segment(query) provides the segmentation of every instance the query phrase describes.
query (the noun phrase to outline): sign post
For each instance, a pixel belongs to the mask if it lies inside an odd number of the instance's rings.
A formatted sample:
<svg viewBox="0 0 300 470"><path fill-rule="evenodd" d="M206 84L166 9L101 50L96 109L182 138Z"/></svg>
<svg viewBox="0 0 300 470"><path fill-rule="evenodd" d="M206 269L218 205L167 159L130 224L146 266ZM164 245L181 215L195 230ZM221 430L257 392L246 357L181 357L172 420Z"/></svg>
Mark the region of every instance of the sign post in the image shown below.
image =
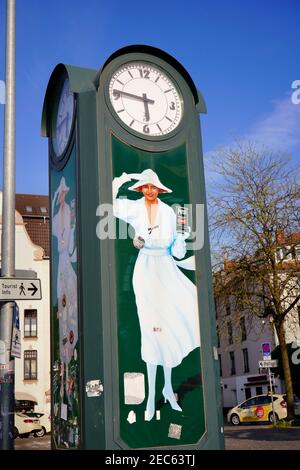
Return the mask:
<svg viewBox="0 0 300 470"><path fill-rule="evenodd" d="M271 360L271 350L270 343L263 343L262 346L263 360L259 361L259 368L263 369L264 368L268 369L268 374L270 390L272 408L273 422L276 427L276 414L274 409L273 388L273 382L272 378L271 369L278 366L278 360Z"/></svg>
<svg viewBox="0 0 300 470"><path fill-rule="evenodd" d="M273 422L276 427L276 414L274 408L273 390L272 378L271 373L270 367L268 367L269 382L270 386L271 400L272 406Z"/></svg>
<svg viewBox="0 0 300 470"><path fill-rule="evenodd" d="M15 275L15 95L15 30L16 26L15 17L15 0L7 0L6 33L6 80L4 146L3 171L3 196L2 209L1 272L1 277L10 277ZM13 311L14 306L13 302L8 301L1 304L0 317L0 340L4 354L4 361L3 368L0 369L0 401L1 405L0 422L0 450L10 450L14 448L13 434L14 420L14 403L15 369L14 358L10 355L11 343L11 335Z"/></svg>

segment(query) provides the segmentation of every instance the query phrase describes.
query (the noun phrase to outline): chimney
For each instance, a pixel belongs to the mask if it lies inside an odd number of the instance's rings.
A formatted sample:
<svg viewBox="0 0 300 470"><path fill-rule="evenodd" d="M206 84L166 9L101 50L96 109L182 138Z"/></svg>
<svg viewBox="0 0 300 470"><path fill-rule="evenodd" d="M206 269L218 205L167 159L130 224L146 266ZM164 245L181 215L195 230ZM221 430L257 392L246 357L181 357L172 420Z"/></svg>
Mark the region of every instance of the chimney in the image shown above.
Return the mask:
<svg viewBox="0 0 300 470"><path fill-rule="evenodd" d="M278 245L281 245L285 243L285 237L283 229L279 229L281 230L276 231L276 241Z"/></svg>

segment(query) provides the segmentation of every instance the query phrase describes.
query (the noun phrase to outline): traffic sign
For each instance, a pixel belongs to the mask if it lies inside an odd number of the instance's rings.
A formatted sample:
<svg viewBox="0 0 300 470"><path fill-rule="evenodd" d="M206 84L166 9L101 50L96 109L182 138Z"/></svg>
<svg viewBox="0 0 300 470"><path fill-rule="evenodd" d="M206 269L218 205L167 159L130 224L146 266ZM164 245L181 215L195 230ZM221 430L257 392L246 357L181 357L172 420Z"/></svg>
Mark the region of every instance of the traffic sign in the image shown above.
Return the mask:
<svg viewBox="0 0 300 470"><path fill-rule="evenodd" d="M264 360L271 360L271 346L270 342L264 342L266 343L262 343L262 355Z"/></svg>
<svg viewBox="0 0 300 470"><path fill-rule="evenodd" d="M261 360L263 361L259 361L259 368L273 368L278 366L278 360Z"/></svg>
<svg viewBox="0 0 300 470"><path fill-rule="evenodd" d="M41 284L40 279L14 278L0 278L0 301L7 300L7 301L20 300L41 300Z"/></svg>
<svg viewBox="0 0 300 470"><path fill-rule="evenodd" d="M13 327L11 339L11 351L10 353L12 357L21 358L21 335L19 317L19 308L16 302L15 302L14 306L13 319Z"/></svg>

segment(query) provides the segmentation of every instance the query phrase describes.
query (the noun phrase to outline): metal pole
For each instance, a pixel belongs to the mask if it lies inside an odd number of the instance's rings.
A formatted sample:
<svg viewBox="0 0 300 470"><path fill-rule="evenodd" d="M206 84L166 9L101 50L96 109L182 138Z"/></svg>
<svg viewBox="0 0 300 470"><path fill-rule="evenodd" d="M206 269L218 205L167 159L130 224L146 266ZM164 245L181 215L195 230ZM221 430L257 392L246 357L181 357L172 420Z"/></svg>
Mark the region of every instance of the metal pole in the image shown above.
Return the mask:
<svg viewBox="0 0 300 470"><path fill-rule="evenodd" d="M1 242L2 256L1 277L15 277L15 0L7 0L6 4L7 8L6 31L6 95L4 141L3 178L2 228L2 238ZM0 402L1 406L0 415L0 450L8 450L14 448L13 434L14 420L14 358L11 357L11 337L14 302L6 302L1 304L0 333L0 343L1 347L0 364Z"/></svg>
<svg viewBox="0 0 300 470"><path fill-rule="evenodd" d="M270 385L271 401L272 406L273 422L276 427L276 415L274 409L273 391L273 388L271 374L270 367L268 367L269 381Z"/></svg>

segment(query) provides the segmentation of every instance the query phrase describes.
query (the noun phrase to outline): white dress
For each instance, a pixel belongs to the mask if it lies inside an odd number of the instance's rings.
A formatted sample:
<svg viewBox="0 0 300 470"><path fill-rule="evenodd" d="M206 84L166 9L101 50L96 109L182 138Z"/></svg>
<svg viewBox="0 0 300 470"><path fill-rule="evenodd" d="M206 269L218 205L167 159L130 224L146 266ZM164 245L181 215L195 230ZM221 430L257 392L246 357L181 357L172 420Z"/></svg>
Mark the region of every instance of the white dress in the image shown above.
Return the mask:
<svg viewBox="0 0 300 470"><path fill-rule="evenodd" d="M58 310L59 324L59 338L60 358L64 363L68 364L71 360L78 337L78 324L77 301L77 276L72 266L70 254L74 251L74 229L71 228L71 213L70 206L64 203L64 213L62 218L62 209L60 208L58 212L54 217L52 223L52 233L57 239L57 247L59 258L58 262L57 285Z"/></svg>
<svg viewBox="0 0 300 470"><path fill-rule="evenodd" d="M151 364L164 366L172 368L180 364L183 358L200 345L199 318L196 286L180 271L173 257L184 258L186 251L185 242L176 231L176 216L171 207L159 200L158 210L151 235L148 230L149 224L147 211L144 196L137 201L114 198L114 215L128 223L134 228L136 236L142 237L145 241L145 246L139 251L133 274L133 284L141 333L141 354L144 361Z"/></svg>

